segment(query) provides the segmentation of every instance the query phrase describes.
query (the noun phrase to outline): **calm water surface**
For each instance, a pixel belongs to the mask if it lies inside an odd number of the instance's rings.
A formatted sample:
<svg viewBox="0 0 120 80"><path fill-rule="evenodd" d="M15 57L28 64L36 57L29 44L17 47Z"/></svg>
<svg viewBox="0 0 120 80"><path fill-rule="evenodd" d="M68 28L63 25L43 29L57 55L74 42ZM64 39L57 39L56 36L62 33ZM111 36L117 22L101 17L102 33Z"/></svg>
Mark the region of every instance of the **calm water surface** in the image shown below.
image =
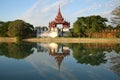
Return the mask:
<svg viewBox="0 0 120 80"><path fill-rule="evenodd" d="M120 80L120 44L74 44L56 43L23 43L19 44L5 43L0 43L0 80Z"/></svg>

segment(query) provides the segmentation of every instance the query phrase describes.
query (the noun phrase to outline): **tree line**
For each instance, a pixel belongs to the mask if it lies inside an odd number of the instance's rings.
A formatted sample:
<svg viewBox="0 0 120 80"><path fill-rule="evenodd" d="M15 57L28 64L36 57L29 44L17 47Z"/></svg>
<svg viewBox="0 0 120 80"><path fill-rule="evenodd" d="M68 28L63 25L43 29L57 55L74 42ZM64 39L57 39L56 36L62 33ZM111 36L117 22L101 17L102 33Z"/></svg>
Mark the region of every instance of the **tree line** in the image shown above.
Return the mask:
<svg viewBox="0 0 120 80"><path fill-rule="evenodd" d="M37 45L33 43L18 43L20 44L11 43L7 44L9 43L0 43L0 56L5 56L9 58L20 59L26 58L27 56L31 55L34 51L35 50L30 50L35 46Z"/></svg>
<svg viewBox="0 0 120 80"><path fill-rule="evenodd" d="M88 34L94 33L98 33L103 30L108 29L120 29L120 24L116 24L118 25L115 27L114 27L111 25L107 25L106 22L108 22L107 18L104 18L98 15L97 16L95 15L91 16L83 17L79 17L73 24L73 28L71 29L72 35L69 36L76 37L89 37Z"/></svg>
<svg viewBox="0 0 120 80"><path fill-rule="evenodd" d="M78 17L76 21L73 23L73 27L70 31L72 32L70 33L68 33L67 36L72 37L90 37L86 34L97 33L98 33L103 30L108 29L120 29L120 6L116 8L112 11L112 13L114 16L115 17L111 17L111 21L109 22L107 18L104 18L99 15L95 15L84 17ZM112 24L112 25L107 25L108 22ZM113 25L117 25L115 26L111 26ZM119 36L120 38L120 33Z"/></svg>
<svg viewBox="0 0 120 80"><path fill-rule="evenodd" d="M16 37L20 39L24 38L33 37L34 37L36 33L34 29L33 25L30 24L25 22L26 21L20 20L16 20L14 21L2 22L1 20L0 25L0 36L3 37Z"/></svg>

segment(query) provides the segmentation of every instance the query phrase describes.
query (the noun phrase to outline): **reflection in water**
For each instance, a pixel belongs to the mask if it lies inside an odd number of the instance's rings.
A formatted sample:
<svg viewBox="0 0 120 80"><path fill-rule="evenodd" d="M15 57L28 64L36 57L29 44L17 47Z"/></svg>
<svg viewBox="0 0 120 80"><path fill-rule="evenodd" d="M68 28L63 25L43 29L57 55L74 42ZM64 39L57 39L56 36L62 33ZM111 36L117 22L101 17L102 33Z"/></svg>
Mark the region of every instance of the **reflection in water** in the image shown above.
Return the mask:
<svg viewBox="0 0 120 80"><path fill-rule="evenodd" d="M111 67L110 65L110 69L117 73L119 76L120 74L120 44L73 44L69 46L72 48L73 52L73 56L77 61L78 63L85 64L89 64L93 66L96 65L98 66L102 63L106 63L108 62L113 63Z"/></svg>
<svg viewBox="0 0 120 80"><path fill-rule="evenodd" d="M101 63L105 63L106 62L105 58L104 49L100 48L97 48L97 45L95 48L95 45L85 44L73 44L72 47L73 53L73 57L76 59L78 63L85 64L96 65L100 65Z"/></svg>
<svg viewBox="0 0 120 80"><path fill-rule="evenodd" d="M34 80L34 79L31 78L34 76L35 80L43 79L42 80L119 80L120 77L120 44L65 44L65 43L37 43L37 45L33 43L10 44L11 43L7 44L7 43L0 43L0 55L8 57L8 59L6 61L9 60L11 61L11 64L8 64L6 63L7 66L11 66L11 67L7 68L7 71L9 69L9 73L10 73L10 75L3 74L2 73L0 74L0 80L2 80L1 76L4 75L4 80L6 80L6 76L8 76L9 77L11 75L11 72L10 71L14 72L15 74L12 77L15 77L17 75L17 77L20 77L21 78L21 75L23 75L23 76L26 77L26 80ZM0 71L5 71L6 68L0 66ZM2 58L4 58L4 57L0 57L0 62L1 64L4 65L4 62L2 62ZM23 73L20 73L19 71L23 70L24 69L24 72ZM18 60L16 61L16 59L23 59L24 58L24 60ZM14 60L11 60L9 58L14 58ZM15 67L12 70L11 67ZM16 63L18 66L15 65L15 63ZM15 71L18 71L18 72L15 73ZM15 60L16 62L14 62L14 60ZM18 69L21 68L21 70ZM3 61L5 61L4 59ZM22 63L24 63L23 65ZM13 66L11 64L13 64ZM26 76L24 76L25 74ZM9 78L7 80L9 80ZM14 80L13 78L12 80ZM26 62L23 62L26 61ZM6 73L6 72L3 72ZM22 79L19 79L22 80Z"/></svg>
<svg viewBox="0 0 120 80"><path fill-rule="evenodd" d="M113 64L110 66L110 69L114 71L116 74L120 76L120 50L119 53L115 53L114 51L112 52L107 54L107 58L106 59L111 63Z"/></svg>
<svg viewBox="0 0 120 80"><path fill-rule="evenodd" d="M58 70L60 67L60 65L64 57L70 55L70 49L71 49L73 53L73 57L77 60L77 63L84 64L88 64L94 66L99 66L100 64L104 64L108 62L108 61L112 61L109 63L111 63L115 64L111 66L110 69L114 71L118 74L120 74L120 44L65 44L67 45L62 44L50 43L51 44L47 43L42 43L37 45L40 47L36 50L43 52L44 50L45 52L48 51L49 53L49 55L53 56L55 58L58 65ZM110 55L107 54L110 54L110 52L113 52L114 50L114 53ZM115 53L117 53L117 56L115 56ZM109 58L109 59L107 58L108 56Z"/></svg>
<svg viewBox="0 0 120 80"><path fill-rule="evenodd" d="M1 55L5 56L9 58L22 59L28 56L34 52L31 50L33 46L33 44L25 43L16 44L14 43L0 43L0 55Z"/></svg>
<svg viewBox="0 0 120 80"><path fill-rule="evenodd" d="M47 43L42 43L37 45L40 47L38 47L38 51L42 51L41 52L45 51L46 52L48 50L49 55L53 56L55 59L57 63L58 67L59 71L60 69L60 68L62 61L64 58L65 57L69 55L70 55L70 51L69 47L66 47L66 46L62 44L50 43L51 44ZM43 47L46 49L41 48Z"/></svg>

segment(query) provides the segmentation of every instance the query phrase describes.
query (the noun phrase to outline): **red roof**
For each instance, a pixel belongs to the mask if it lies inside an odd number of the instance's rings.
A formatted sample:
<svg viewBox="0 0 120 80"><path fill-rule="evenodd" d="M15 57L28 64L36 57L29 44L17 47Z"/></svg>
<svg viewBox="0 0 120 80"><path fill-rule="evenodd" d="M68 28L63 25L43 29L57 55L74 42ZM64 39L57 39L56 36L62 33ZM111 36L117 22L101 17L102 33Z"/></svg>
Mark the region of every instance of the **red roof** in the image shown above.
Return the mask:
<svg viewBox="0 0 120 80"><path fill-rule="evenodd" d="M63 19L60 9L60 7L59 7L57 16L56 16L55 20L56 22L60 22L64 21L64 17Z"/></svg>
<svg viewBox="0 0 120 80"><path fill-rule="evenodd" d="M64 20L64 18L63 18L60 10L60 6L59 6L57 15L54 21L49 22L49 28L54 28L58 25L56 24L63 24L63 28L69 28L70 27L70 23Z"/></svg>

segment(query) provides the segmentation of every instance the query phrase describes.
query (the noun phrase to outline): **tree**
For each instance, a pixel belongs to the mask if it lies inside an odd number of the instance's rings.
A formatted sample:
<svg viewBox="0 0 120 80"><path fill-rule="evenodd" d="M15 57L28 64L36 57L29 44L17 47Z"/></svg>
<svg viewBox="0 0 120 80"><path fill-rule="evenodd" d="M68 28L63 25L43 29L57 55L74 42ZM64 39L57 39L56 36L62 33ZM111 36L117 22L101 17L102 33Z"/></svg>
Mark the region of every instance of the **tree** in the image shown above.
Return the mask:
<svg viewBox="0 0 120 80"><path fill-rule="evenodd" d="M5 23L3 21L0 21L0 26L1 26Z"/></svg>
<svg viewBox="0 0 120 80"><path fill-rule="evenodd" d="M0 30L0 36L3 37L7 37L8 36L7 33L9 25L11 22L0 22L1 23Z"/></svg>
<svg viewBox="0 0 120 80"><path fill-rule="evenodd" d="M112 12L112 14L115 16L111 18L113 24L120 24L120 6L116 7Z"/></svg>
<svg viewBox="0 0 120 80"><path fill-rule="evenodd" d="M71 32L67 32L66 35L66 37L72 37L72 36Z"/></svg>
<svg viewBox="0 0 120 80"><path fill-rule="evenodd" d="M82 30L80 26L79 27L80 23L77 21L73 24L74 28L73 26L73 31L75 35L76 36L80 36L81 33L82 35Z"/></svg>
<svg viewBox="0 0 120 80"><path fill-rule="evenodd" d="M73 27L73 31L74 35L78 37L78 36L81 37L87 37L90 35L87 35L94 32L98 32L105 28L106 26L105 22L107 22L107 19L106 18L102 18L102 17L98 15L99 16L93 16L95 15L91 16L85 17L80 17L74 22Z"/></svg>
<svg viewBox="0 0 120 80"><path fill-rule="evenodd" d="M8 36L13 37L26 38L27 37L34 32L34 28L33 25L32 25L21 20L16 20L12 22L9 24L7 35L8 33Z"/></svg>
<svg viewBox="0 0 120 80"><path fill-rule="evenodd" d="M114 28L116 29L120 29L120 24L119 24Z"/></svg>
<svg viewBox="0 0 120 80"><path fill-rule="evenodd" d="M108 29L114 29L113 26L109 25L105 28Z"/></svg>

